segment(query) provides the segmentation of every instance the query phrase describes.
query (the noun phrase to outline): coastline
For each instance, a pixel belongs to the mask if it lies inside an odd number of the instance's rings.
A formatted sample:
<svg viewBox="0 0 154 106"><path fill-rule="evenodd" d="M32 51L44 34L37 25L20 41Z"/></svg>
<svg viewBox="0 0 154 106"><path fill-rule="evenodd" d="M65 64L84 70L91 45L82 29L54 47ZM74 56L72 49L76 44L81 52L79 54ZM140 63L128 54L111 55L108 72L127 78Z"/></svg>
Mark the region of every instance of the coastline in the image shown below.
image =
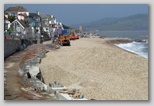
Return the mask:
<svg viewBox="0 0 154 106"><path fill-rule="evenodd" d="M112 38L111 40L107 40L106 42L108 45L115 46L125 51L133 54L138 55L147 59L148 59L148 56L146 55L140 54L140 53L126 48L119 45L125 45L132 44L134 42L140 42L141 43L145 41L136 41L131 39L125 38Z"/></svg>
<svg viewBox="0 0 154 106"><path fill-rule="evenodd" d="M107 42L106 40L105 42L110 45L119 44L125 43L129 43L133 42L133 40L124 38L108 38Z"/></svg>
<svg viewBox="0 0 154 106"><path fill-rule="evenodd" d="M42 63L40 65L44 79L47 84L56 80L56 81L60 82L65 85L69 88L75 88L80 89L81 93L84 94L87 99L106 100L148 100L148 60L140 56L130 52L123 50L113 44L117 43L127 43L131 40L117 40L110 38L101 39L97 38L82 38L75 41L71 41L71 46L69 47L65 46L57 51L48 52L46 58L42 59Z"/></svg>

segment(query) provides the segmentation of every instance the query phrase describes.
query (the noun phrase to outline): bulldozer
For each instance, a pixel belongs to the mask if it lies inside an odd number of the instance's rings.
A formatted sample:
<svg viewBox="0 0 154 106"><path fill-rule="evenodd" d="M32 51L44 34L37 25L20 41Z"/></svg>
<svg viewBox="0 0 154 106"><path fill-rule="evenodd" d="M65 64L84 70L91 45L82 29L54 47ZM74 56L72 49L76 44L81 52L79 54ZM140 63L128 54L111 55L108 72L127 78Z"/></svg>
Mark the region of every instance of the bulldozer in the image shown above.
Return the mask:
<svg viewBox="0 0 154 106"><path fill-rule="evenodd" d="M61 35L63 36L59 36L59 43L61 46L66 45L70 46L70 39L68 35Z"/></svg>

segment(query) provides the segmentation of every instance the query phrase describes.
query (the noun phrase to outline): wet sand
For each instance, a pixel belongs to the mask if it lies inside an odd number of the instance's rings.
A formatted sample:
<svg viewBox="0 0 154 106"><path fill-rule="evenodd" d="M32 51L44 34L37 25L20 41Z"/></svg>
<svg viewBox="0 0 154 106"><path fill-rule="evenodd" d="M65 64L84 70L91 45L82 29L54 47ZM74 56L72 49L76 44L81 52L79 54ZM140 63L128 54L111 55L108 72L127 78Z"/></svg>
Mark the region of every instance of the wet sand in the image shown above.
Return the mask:
<svg viewBox="0 0 154 106"><path fill-rule="evenodd" d="M104 100L148 100L148 59L142 57L133 53L128 52L117 47L113 45L109 38L102 39L96 38L82 38L78 40L71 41L71 46L63 46L56 51L51 51L46 54L46 58L42 59L40 66L46 85L47 84L54 81L58 81L69 88L75 88L80 90L82 94L84 94L85 98L89 99ZM45 44L52 42L50 40L49 42L45 42ZM113 43L117 43L116 41Z"/></svg>

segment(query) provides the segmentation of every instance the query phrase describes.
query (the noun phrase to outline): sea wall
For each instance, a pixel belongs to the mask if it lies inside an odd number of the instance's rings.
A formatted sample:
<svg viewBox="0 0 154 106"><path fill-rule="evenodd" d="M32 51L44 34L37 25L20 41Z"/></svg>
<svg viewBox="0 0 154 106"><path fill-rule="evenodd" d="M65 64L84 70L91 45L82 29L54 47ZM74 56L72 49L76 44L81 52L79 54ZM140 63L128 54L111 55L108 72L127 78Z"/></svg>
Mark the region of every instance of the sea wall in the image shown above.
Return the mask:
<svg viewBox="0 0 154 106"><path fill-rule="evenodd" d="M4 58L5 58L18 51L22 50L26 48L30 45L34 43L35 43L35 41L31 41L26 39L5 39L4 42Z"/></svg>
<svg viewBox="0 0 154 106"><path fill-rule="evenodd" d="M14 53L19 50L21 45L21 41L19 40L9 39L5 39L4 42L4 57L6 57L12 54L13 53Z"/></svg>

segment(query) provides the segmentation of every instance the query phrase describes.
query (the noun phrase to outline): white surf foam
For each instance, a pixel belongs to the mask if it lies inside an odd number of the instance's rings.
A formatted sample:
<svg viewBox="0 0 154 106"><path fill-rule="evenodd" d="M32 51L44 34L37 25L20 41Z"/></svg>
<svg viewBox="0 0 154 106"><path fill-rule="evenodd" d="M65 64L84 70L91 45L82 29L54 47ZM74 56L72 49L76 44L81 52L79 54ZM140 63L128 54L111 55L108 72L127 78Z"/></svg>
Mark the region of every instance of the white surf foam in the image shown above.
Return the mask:
<svg viewBox="0 0 154 106"><path fill-rule="evenodd" d="M148 48L144 45L146 43L138 42L131 42L133 43L119 44L114 44L117 46L123 49L131 52L139 55L145 58L148 58L148 51L143 50Z"/></svg>

